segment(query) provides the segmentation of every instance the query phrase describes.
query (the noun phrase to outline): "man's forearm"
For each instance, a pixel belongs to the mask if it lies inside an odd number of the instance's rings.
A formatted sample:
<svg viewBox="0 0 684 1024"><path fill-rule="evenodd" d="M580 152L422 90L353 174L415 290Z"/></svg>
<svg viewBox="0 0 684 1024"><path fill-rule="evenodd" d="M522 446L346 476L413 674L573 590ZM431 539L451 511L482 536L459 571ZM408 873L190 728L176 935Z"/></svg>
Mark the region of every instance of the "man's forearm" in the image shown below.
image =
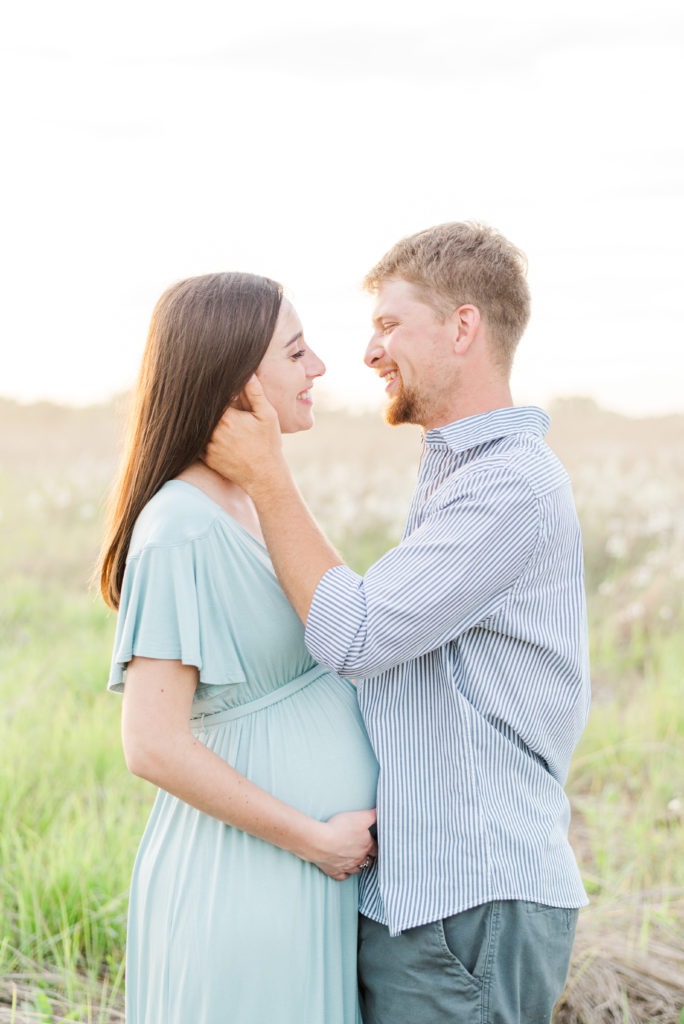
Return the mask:
<svg viewBox="0 0 684 1024"><path fill-rule="evenodd" d="M324 574L333 566L342 564L342 560L318 528L295 484L283 455L279 423L275 411L266 398L257 377L252 377L246 385L242 397L250 411L228 408L215 428L204 456L206 462L213 470L242 487L254 501L266 543L278 578L289 600L305 624L316 587Z"/></svg>
<svg viewBox="0 0 684 1024"><path fill-rule="evenodd" d="M316 588L322 577L333 566L343 564L343 560L324 536L307 507L284 461L278 471L249 489L256 507L267 547L276 573L283 589L301 620L305 625Z"/></svg>

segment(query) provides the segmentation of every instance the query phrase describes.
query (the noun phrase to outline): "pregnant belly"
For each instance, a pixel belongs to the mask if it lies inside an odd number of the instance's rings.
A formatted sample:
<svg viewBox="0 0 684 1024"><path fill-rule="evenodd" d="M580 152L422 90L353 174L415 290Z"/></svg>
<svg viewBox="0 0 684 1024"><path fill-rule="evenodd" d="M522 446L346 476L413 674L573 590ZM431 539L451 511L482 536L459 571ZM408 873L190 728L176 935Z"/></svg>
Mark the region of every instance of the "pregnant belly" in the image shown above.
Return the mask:
<svg viewBox="0 0 684 1024"><path fill-rule="evenodd" d="M341 811L374 807L378 768L358 708L354 687L327 674L285 699L246 715L197 732L198 738L249 779L287 803L322 821Z"/></svg>

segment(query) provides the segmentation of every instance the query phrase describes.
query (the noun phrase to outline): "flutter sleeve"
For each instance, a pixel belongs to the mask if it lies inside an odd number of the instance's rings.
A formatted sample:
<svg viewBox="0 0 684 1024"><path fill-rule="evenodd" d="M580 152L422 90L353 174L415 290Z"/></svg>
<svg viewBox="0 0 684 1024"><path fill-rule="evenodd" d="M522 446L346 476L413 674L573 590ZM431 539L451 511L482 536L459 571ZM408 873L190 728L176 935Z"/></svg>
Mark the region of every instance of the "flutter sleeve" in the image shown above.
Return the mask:
<svg viewBox="0 0 684 1024"><path fill-rule="evenodd" d="M127 664L134 655L156 659L178 660L198 669L200 683L222 685L243 682L245 677L238 655L227 636L218 637L215 604L206 597L212 591L211 582L206 579L209 559L201 544L190 542L168 546L148 546L128 560L124 576L108 688L117 692L123 691Z"/></svg>

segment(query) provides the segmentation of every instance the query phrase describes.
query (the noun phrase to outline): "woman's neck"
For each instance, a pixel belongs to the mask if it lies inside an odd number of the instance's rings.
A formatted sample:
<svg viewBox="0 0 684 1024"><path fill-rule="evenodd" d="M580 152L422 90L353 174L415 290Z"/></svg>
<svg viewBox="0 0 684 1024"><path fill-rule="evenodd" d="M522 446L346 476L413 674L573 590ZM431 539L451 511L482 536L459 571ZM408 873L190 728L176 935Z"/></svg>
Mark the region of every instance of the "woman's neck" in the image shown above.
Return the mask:
<svg viewBox="0 0 684 1024"><path fill-rule="evenodd" d="M221 507L244 528L263 543L263 537L255 507L248 495L238 485L209 468L203 461L197 460L179 474L177 479L188 483L198 488Z"/></svg>

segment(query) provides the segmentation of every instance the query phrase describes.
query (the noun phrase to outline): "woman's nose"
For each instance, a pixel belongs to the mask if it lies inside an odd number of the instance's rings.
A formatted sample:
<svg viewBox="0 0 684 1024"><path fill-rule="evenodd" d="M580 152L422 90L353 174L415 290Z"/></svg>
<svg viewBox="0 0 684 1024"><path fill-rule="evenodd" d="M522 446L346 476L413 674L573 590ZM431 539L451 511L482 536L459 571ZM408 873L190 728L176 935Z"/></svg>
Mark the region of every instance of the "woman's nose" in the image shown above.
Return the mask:
<svg viewBox="0 0 684 1024"><path fill-rule="evenodd" d="M307 374L311 379L324 375L326 371L326 367L322 360L314 353L310 351L312 358L307 368Z"/></svg>

